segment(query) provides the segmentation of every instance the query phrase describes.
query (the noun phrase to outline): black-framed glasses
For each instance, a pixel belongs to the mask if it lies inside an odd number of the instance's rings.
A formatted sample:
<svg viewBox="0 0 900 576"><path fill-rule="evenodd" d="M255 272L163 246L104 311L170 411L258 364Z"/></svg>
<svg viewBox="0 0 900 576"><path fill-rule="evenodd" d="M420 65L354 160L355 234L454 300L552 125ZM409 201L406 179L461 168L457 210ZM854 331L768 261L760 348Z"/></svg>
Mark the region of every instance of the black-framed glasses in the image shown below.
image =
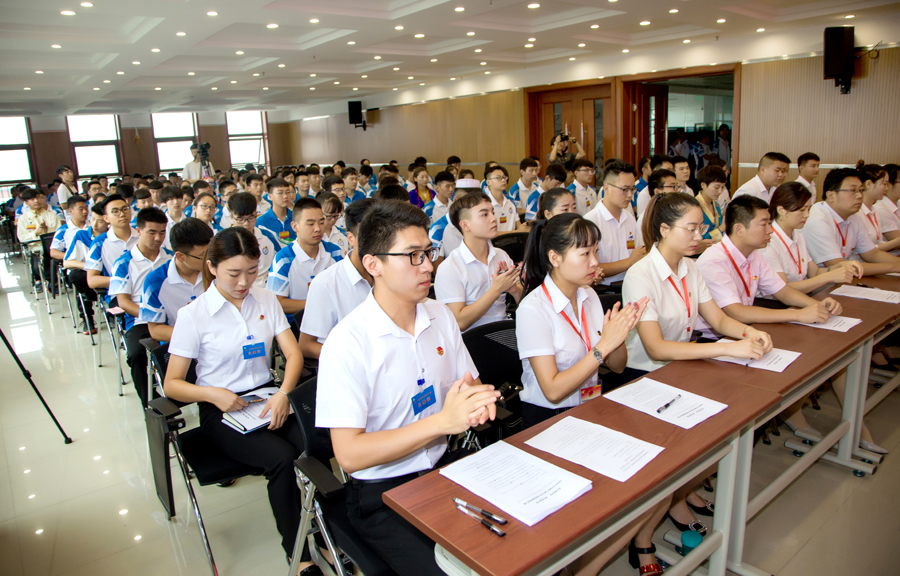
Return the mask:
<svg viewBox="0 0 900 576"><path fill-rule="evenodd" d="M249 225L256 222L258 216L254 215L238 218L233 219L234 222L242 226Z"/></svg>
<svg viewBox="0 0 900 576"><path fill-rule="evenodd" d="M131 208L129 206L125 206L121 208L114 208L110 209L110 214L113 216L120 216L131 212Z"/></svg>
<svg viewBox="0 0 900 576"><path fill-rule="evenodd" d="M336 220L341 216L341 212L337 212L335 213L323 213L324 218L327 220Z"/></svg>
<svg viewBox="0 0 900 576"><path fill-rule="evenodd" d="M198 260L203 261L203 257L193 255L186 252L179 252L182 254L187 257L193 258Z"/></svg>
<svg viewBox="0 0 900 576"><path fill-rule="evenodd" d="M439 254L437 249L433 247L423 250L414 250L408 253L382 253L372 254L375 256L404 256L408 257L412 266L419 266L427 259L432 262L436 261Z"/></svg>
<svg viewBox="0 0 900 576"><path fill-rule="evenodd" d="M611 184L606 184L614 188L621 190L627 194L632 195L637 191L636 187L621 187Z"/></svg>

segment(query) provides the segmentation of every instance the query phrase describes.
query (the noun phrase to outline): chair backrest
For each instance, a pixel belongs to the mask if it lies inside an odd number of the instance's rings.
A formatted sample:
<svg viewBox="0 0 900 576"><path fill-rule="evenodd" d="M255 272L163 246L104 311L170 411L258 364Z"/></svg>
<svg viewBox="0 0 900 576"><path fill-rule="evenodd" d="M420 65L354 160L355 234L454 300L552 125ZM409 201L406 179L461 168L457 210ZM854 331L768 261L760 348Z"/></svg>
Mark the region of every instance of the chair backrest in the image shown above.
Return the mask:
<svg viewBox="0 0 900 576"><path fill-rule="evenodd" d="M519 357L515 331L515 320L506 320L487 324L471 329L463 334L462 338L479 373L481 381L486 384L491 384L498 387L505 382L516 384L520 382L523 370L521 361Z"/></svg>
<svg viewBox="0 0 900 576"><path fill-rule="evenodd" d="M170 355L168 351L168 343L164 343L151 351L152 356L160 371L163 380L164 382L168 362ZM192 359L187 373L184 381L194 384L196 383L196 360Z"/></svg>
<svg viewBox="0 0 900 576"><path fill-rule="evenodd" d="M598 295L599 299L602 305L604 313L607 311L612 309L616 303L620 304L624 301L621 293L603 293Z"/></svg>
<svg viewBox="0 0 900 576"><path fill-rule="evenodd" d="M41 242L42 249L45 254L49 255L50 247L56 232L50 232L43 234L39 237Z"/></svg>
<svg viewBox="0 0 900 576"><path fill-rule="evenodd" d="M493 245L504 250L514 262L518 263L523 261L529 232L513 232L501 235L492 240Z"/></svg>
<svg viewBox="0 0 900 576"><path fill-rule="evenodd" d="M334 456L330 428L317 428L315 424L317 379L312 377L298 385L288 396L294 413L298 420L303 438L306 456L315 458L321 462L330 469L330 460Z"/></svg>

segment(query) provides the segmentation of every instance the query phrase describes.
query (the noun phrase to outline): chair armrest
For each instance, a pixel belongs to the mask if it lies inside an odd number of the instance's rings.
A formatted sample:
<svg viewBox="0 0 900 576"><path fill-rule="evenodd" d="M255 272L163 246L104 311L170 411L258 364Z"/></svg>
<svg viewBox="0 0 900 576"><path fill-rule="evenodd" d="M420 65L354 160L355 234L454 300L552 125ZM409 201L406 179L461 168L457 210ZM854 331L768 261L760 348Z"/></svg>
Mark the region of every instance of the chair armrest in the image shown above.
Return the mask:
<svg viewBox="0 0 900 576"><path fill-rule="evenodd" d="M169 399L165 397L161 397L152 400L148 403L148 407L166 419L172 418L181 414L180 408Z"/></svg>
<svg viewBox="0 0 900 576"><path fill-rule="evenodd" d="M302 457L295 460L294 464L297 469L312 482L318 492L326 499L339 495L343 492L344 486L326 466L322 462L315 458L311 457Z"/></svg>
<svg viewBox="0 0 900 576"><path fill-rule="evenodd" d="M160 343L154 339L150 338L140 339L140 343L146 350L151 352L161 345Z"/></svg>

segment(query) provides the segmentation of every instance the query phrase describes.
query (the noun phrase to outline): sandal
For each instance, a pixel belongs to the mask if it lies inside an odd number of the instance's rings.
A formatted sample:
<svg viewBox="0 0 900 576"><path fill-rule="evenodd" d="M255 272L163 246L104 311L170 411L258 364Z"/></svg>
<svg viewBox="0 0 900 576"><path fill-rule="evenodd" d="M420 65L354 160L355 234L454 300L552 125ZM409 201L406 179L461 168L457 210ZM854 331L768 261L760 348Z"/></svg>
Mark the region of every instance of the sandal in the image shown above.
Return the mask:
<svg viewBox="0 0 900 576"><path fill-rule="evenodd" d="M629 564L634 568L638 569L641 576L660 576L664 573L663 569L659 563L655 563L646 565L640 565L639 554L643 554L647 555L656 553L656 548L653 543L649 548L637 548L632 540L629 544L628 550Z"/></svg>

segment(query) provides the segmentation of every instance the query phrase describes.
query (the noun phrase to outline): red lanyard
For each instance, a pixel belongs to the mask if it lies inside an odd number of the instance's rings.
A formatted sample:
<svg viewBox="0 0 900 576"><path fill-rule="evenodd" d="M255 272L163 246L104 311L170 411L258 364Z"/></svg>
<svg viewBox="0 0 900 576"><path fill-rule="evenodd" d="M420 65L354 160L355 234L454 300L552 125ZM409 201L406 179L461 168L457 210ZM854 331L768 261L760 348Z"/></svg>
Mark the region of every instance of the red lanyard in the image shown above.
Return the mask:
<svg viewBox="0 0 900 576"><path fill-rule="evenodd" d="M877 216L872 213L868 213L870 214L865 214L875 230L876 238L880 235L880 228L877 220ZM874 220L872 219L874 215Z"/></svg>
<svg viewBox="0 0 900 576"><path fill-rule="evenodd" d="M842 248L846 248L846 237L841 230L836 220L834 222L841 238L842 240ZM842 254L843 256L843 252L842 250Z"/></svg>
<svg viewBox="0 0 900 576"><path fill-rule="evenodd" d="M591 348L590 339L587 326L585 306L582 304L581 322L584 333L583 335L576 327L564 310L560 313L563 317L577 334L580 340L583 339L589 352ZM542 288L545 294L552 305L552 299L545 284L542 283Z"/></svg>
<svg viewBox="0 0 900 576"><path fill-rule="evenodd" d="M748 298L752 297L751 296L750 286L745 279L743 275L729 251L727 247L723 243L722 245L724 249L734 268L740 277L745 289ZM751 277L751 284L752 282L752 276Z"/></svg>
<svg viewBox="0 0 900 576"><path fill-rule="evenodd" d="M679 291L671 276L667 279L684 302L687 310L689 320L691 315L690 307L689 294L687 290L686 283L686 276L681 279L683 293Z"/></svg>
<svg viewBox="0 0 900 576"><path fill-rule="evenodd" d="M799 244L797 247L797 256L795 260L793 253L780 233L776 230L773 230L784 245L788 252L792 260L797 266L798 270L798 274L802 275L801 259L800 255Z"/></svg>

